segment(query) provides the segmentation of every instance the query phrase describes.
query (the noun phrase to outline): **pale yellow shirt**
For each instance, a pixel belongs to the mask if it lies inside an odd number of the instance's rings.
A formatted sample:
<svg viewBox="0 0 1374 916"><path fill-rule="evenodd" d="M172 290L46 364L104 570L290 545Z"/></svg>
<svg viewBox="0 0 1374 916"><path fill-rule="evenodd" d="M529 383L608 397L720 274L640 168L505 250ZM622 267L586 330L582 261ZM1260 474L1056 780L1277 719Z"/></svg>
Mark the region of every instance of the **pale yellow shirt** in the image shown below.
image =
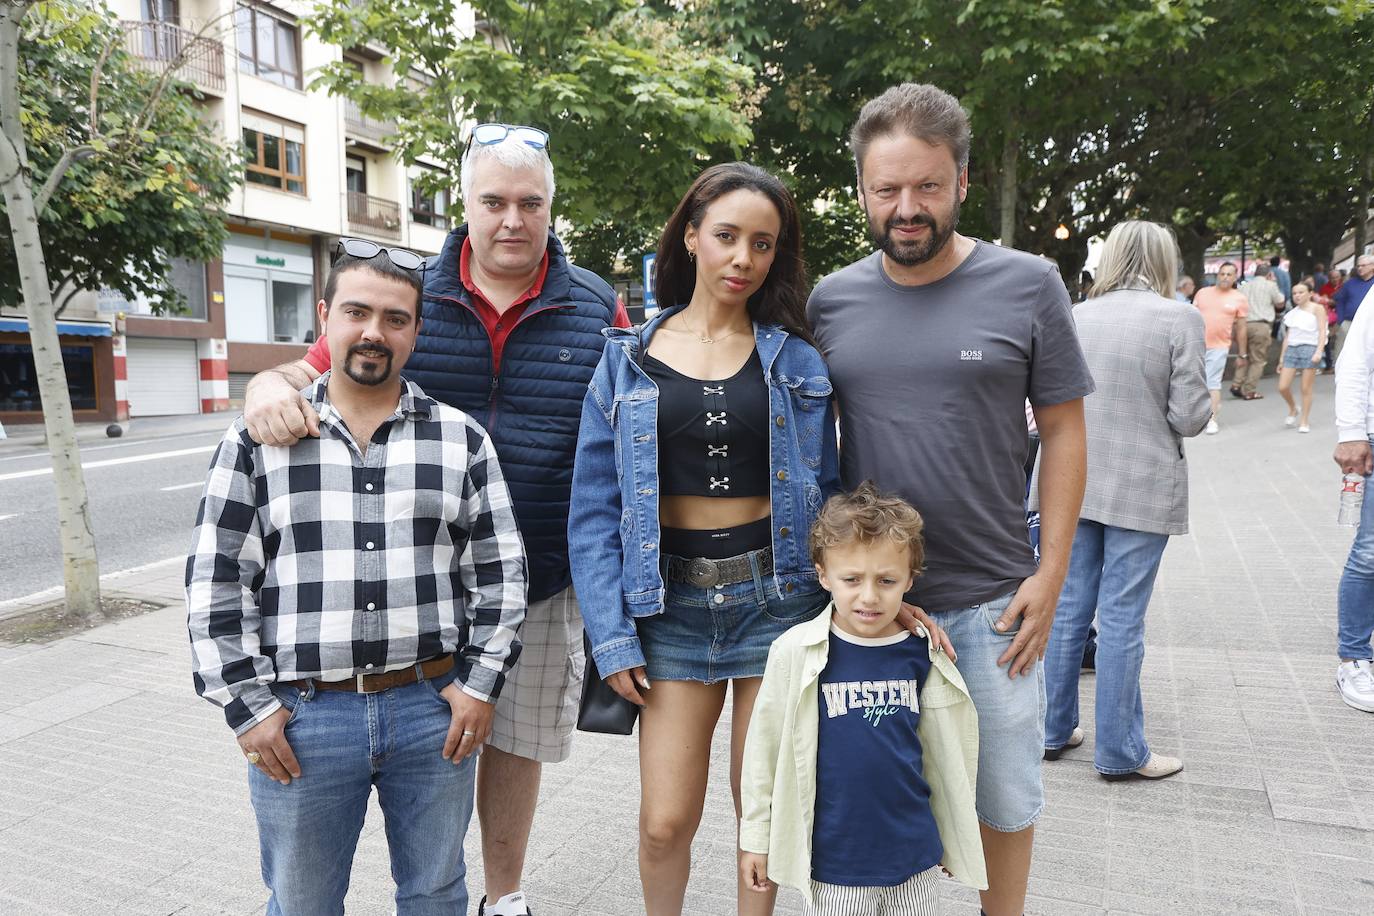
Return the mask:
<svg viewBox="0 0 1374 916"><path fill-rule="evenodd" d="M798 889L811 902L811 861L819 723L819 677L827 661L833 604L814 619L793 627L773 642L746 739L741 782L742 810L739 845L743 851L768 855L767 876L776 883ZM961 676L947 656L930 646L931 668L919 697L921 713L917 731L922 746L923 774L931 792L930 803L944 850L942 864L960 882L980 890L988 887L975 806L978 740L977 713Z"/></svg>

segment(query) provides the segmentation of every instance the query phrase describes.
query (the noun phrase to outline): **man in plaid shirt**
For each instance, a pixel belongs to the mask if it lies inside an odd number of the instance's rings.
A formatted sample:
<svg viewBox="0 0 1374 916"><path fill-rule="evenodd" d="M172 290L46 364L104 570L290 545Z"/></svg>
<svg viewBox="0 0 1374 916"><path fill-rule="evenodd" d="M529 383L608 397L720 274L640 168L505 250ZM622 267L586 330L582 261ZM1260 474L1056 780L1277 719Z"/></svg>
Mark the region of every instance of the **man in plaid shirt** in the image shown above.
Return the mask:
<svg viewBox="0 0 1374 916"><path fill-rule="evenodd" d="M495 701L520 651L516 634L527 610L525 556L506 485L487 434L463 412L435 401L399 374L415 345L419 322L420 258L406 251L346 238L318 309L338 372L326 372L303 393L319 415L321 435L287 447L258 446L237 419L215 453L203 495L185 581L196 691L222 708L250 765L250 792L259 828L262 875L272 894L267 913L341 912L370 790L375 784L387 825L398 915L467 912L463 842L473 807L475 755L490 731Z"/></svg>

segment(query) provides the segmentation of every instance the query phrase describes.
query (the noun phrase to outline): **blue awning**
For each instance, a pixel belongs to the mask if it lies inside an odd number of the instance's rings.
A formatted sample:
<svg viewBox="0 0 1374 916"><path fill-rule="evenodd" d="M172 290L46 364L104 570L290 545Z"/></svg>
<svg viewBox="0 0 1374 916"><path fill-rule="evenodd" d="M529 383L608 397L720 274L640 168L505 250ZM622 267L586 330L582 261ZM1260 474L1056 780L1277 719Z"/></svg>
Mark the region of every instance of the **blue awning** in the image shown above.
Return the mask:
<svg viewBox="0 0 1374 916"><path fill-rule="evenodd" d="M59 335L71 336L112 337L112 328L109 324L101 323L88 323L66 322L58 321L57 328ZM0 318L0 332L28 333L29 329L27 318Z"/></svg>

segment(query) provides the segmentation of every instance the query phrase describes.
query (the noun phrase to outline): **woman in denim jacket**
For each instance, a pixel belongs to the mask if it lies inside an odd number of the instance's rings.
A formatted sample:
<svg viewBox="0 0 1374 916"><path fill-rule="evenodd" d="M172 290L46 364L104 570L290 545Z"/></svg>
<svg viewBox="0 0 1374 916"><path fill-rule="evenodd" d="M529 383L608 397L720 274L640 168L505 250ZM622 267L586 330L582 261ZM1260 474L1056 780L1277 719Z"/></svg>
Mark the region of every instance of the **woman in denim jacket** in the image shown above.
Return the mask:
<svg viewBox="0 0 1374 916"><path fill-rule="evenodd" d="M648 916L680 913L689 872L691 844L704 804L712 735L732 683L731 781L738 818L740 765L746 731L772 640L793 625L816 616L828 603L808 556L807 534L825 497L838 487L838 468L831 382L804 323L806 284L797 208L781 181L754 166L735 162L710 168L695 181L665 228L658 251L655 293L659 302L676 303L637 329L607 329L608 344L585 397L574 475L569 534L573 578L598 670L615 691L643 707L640 729L641 804L639 862ZM770 913L774 899L739 888L740 913Z"/></svg>

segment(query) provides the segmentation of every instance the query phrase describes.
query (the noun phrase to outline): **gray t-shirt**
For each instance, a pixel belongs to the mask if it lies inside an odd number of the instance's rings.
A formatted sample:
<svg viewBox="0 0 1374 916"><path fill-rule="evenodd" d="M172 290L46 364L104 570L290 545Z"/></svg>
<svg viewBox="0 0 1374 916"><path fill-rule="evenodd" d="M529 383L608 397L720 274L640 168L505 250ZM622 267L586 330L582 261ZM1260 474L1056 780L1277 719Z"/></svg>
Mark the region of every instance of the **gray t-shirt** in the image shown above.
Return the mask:
<svg viewBox="0 0 1374 916"><path fill-rule="evenodd" d="M966 608L1006 595L1036 570L1024 513L1028 443L1025 403L1051 405L1087 396L1095 388L1077 339L1068 296L1055 263L978 240L972 253L949 275L928 285L902 286L886 276L879 251L821 280L810 297L808 314L835 386L841 420L841 476L846 489L868 479L910 501L926 520L926 569L907 598L930 611Z"/></svg>

